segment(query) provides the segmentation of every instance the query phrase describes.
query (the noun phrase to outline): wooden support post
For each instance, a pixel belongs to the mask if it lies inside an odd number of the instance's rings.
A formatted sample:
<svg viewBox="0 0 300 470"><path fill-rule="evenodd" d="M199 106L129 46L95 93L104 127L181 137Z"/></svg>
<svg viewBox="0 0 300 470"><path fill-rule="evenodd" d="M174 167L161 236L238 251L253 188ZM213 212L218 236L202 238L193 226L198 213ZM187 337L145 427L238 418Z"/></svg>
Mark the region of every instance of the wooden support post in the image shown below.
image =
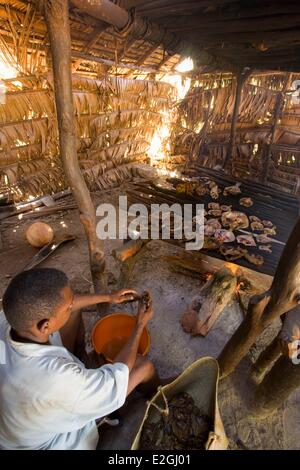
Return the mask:
<svg viewBox="0 0 300 470"><path fill-rule="evenodd" d="M224 377L231 373L247 353L261 332L275 319L297 306L300 302L300 286L299 282L300 270L300 219L298 219L282 253L270 290L259 296L251 297L246 317L237 330L225 346L219 357L219 362L222 376Z"/></svg>
<svg viewBox="0 0 300 470"><path fill-rule="evenodd" d="M53 68L55 96L59 135L60 149L60 153L65 173L78 206L81 221L84 227L88 242L92 277L95 293L101 293L107 290L107 283L105 273L105 265L103 245L96 235L96 215L92 200L79 166L76 147L76 135L75 116L73 104L71 69L71 45L68 4L68 0L47 0L43 2L43 10L47 25L50 43Z"/></svg>
<svg viewBox="0 0 300 470"><path fill-rule="evenodd" d="M270 140L266 156L265 163L265 167L263 171L263 183L267 182L269 168L271 159L272 151L272 146L274 143L276 131L279 119L282 113L284 102L284 95L288 87L291 77L291 73L286 74L286 78L283 87L282 91L278 93L275 104L273 122L271 129L270 136Z"/></svg>
<svg viewBox="0 0 300 470"><path fill-rule="evenodd" d="M293 364L290 359L282 355L276 362L271 370L257 388L255 392L253 403L251 411L251 415L260 418L264 418L273 413L288 397L294 390L300 386L300 365Z"/></svg>
<svg viewBox="0 0 300 470"><path fill-rule="evenodd" d="M223 169L227 168L226 167L232 159L232 155L236 139L236 129L238 120L239 110L241 100L242 90L244 84L246 80L249 76L251 72L248 70L240 70L236 75L236 84L235 99L232 117L230 135L228 147L226 156L223 163Z"/></svg>
<svg viewBox="0 0 300 470"><path fill-rule="evenodd" d="M252 379L257 383L261 382L268 369L270 369L277 360L282 354L281 344L277 335L272 342L262 351L252 368L251 375Z"/></svg>

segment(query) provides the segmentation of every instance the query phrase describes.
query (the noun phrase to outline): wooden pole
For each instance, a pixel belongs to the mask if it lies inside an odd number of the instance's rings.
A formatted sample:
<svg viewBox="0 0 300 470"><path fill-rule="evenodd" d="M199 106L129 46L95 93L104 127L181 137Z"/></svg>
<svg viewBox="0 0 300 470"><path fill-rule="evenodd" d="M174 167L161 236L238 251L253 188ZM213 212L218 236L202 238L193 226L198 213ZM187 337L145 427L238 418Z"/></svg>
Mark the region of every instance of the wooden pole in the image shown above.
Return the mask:
<svg viewBox="0 0 300 470"><path fill-rule="evenodd" d="M226 156L223 163L223 169L227 168L226 167L232 159L232 154L236 139L236 129L238 120L239 110L241 99L243 86L246 80L249 76L251 72L247 70L248 71L241 71L240 69L236 75L236 84L235 99L232 117L230 135L228 147Z"/></svg>
<svg viewBox="0 0 300 470"><path fill-rule="evenodd" d="M265 166L263 173L263 183L267 183L268 174L272 153L272 146L274 142L278 123L280 116L281 116L284 103L284 96L287 89L290 81L291 73L286 74L286 78L283 87L282 91L278 93L275 104L273 122L270 135L270 140L266 157Z"/></svg>
<svg viewBox="0 0 300 470"><path fill-rule="evenodd" d="M270 369L282 354L281 344L278 336L276 336L272 342L262 351L252 368L251 372L251 376L253 380L257 383L261 382L267 370Z"/></svg>
<svg viewBox="0 0 300 470"><path fill-rule="evenodd" d="M107 289L107 283L105 273L105 265L103 245L96 235L96 215L92 200L79 166L77 155L76 142L76 130L72 91L71 62L71 44L69 18L68 4L68 0L44 0L42 5L45 18L47 25L50 43L53 68L56 107L58 124L60 148L60 153L65 173L78 206L81 221L84 227L88 242L91 270L95 293L101 293Z"/></svg>
<svg viewBox="0 0 300 470"><path fill-rule="evenodd" d="M256 340L259 335L272 321L297 306L300 302L300 286L299 282L300 270L300 218L299 218L290 236L282 253L270 290L259 296L253 297L250 300L246 317L237 330L225 346L218 358L222 377L224 377L231 373L247 353Z"/></svg>
<svg viewBox="0 0 300 470"><path fill-rule="evenodd" d="M282 355L276 362L270 371L255 391L253 403L251 411L251 415L255 417L264 418L273 413L289 396L294 390L300 386L300 365L293 364L290 359Z"/></svg>

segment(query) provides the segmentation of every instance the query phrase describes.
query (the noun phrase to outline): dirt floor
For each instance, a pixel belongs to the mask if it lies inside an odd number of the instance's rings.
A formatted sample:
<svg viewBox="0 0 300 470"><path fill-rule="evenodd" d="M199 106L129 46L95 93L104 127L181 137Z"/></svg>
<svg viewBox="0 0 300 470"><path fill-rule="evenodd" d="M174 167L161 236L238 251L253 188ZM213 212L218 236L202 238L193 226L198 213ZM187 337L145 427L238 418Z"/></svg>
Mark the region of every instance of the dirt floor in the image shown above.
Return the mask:
<svg viewBox="0 0 300 470"><path fill-rule="evenodd" d="M199 289L200 281L194 278L171 271L166 261L161 259L162 255L178 253L181 249L160 241L152 241L142 251L127 282L127 287L132 287L139 291L150 290L154 300L155 315L149 326L152 342L150 356L162 377L168 377L179 373L200 356L211 356L216 357L242 320L242 313L237 303L229 306L206 337L191 337L182 330L179 321L181 315ZM252 362L258 355L263 346L273 337L278 329L278 324L274 324L266 331L237 369L235 373L220 383L218 399L225 428L232 449L300 449L300 389L293 394L285 404L273 416L261 421L254 421L249 418L247 408L253 394L253 385L248 377L248 372ZM40 219L50 224L58 236L64 232L74 234L76 240L60 247L53 255L40 265L63 269L69 277L76 292L85 293L91 292L91 282L89 270L87 245L76 209ZM0 256L0 298L11 277L20 271L37 251L25 242L24 233L29 224L38 219L30 219L25 216L20 220L14 217L1 222L1 231L3 246ZM102 427L100 449L129 449L144 411L146 403L136 392L128 401L123 410L124 426L117 428ZM113 274L110 278L109 290L116 290L120 272L120 264L110 255L111 250L123 243L119 240L105 241L108 271ZM122 188L93 195L95 206L102 202L116 202ZM91 311L84 314L88 335L97 318L97 314ZM122 307L118 306L112 310L126 310L133 313L135 303ZM87 347L90 348L89 338Z"/></svg>

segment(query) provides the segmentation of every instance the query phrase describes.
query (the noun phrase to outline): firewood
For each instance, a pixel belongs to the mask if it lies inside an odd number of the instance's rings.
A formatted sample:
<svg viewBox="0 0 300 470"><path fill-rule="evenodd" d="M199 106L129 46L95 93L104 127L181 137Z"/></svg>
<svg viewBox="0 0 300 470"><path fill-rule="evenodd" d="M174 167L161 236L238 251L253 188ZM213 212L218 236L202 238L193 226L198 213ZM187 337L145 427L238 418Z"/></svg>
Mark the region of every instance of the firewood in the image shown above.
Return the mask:
<svg viewBox="0 0 300 470"><path fill-rule="evenodd" d="M237 278L228 268L223 268L213 274L212 276L201 289L198 295L193 300L189 308L183 315L181 319L181 324L184 330L192 335L199 335L206 336L227 305L231 302L235 295L237 284Z"/></svg>
<svg viewBox="0 0 300 470"><path fill-rule="evenodd" d="M122 262L126 261L129 258L139 252L144 245L149 241L145 240L137 239L139 240L131 240L123 245L123 246L119 248L112 251L112 255L118 260Z"/></svg>

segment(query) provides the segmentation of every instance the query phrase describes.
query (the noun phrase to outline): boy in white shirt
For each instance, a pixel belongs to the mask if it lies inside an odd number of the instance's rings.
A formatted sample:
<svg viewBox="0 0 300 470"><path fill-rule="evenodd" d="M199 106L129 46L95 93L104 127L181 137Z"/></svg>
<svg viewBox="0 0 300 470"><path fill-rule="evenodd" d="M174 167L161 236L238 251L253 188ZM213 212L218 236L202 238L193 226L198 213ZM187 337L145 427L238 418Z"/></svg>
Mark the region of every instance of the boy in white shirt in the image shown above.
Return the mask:
<svg viewBox="0 0 300 470"><path fill-rule="evenodd" d="M98 441L98 433L95 420L111 413L123 405L128 394L139 384L149 385L153 391L160 383L152 363L148 359L137 356L138 346L143 329L153 315L152 306L139 305L136 328L128 342L117 356L113 364L105 365L97 369L87 369L79 359L73 355L80 319L80 309L102 302L119 303L133 299L137 292L130 289L120 291L110 295L98 295L80 296L74 295L66 275L59 270L47 268L30 270L18 274L10 283L3 297L3 305L4 315L0 313L0 338L1 346L0 369L0 449L95 449Z"/></svg>

